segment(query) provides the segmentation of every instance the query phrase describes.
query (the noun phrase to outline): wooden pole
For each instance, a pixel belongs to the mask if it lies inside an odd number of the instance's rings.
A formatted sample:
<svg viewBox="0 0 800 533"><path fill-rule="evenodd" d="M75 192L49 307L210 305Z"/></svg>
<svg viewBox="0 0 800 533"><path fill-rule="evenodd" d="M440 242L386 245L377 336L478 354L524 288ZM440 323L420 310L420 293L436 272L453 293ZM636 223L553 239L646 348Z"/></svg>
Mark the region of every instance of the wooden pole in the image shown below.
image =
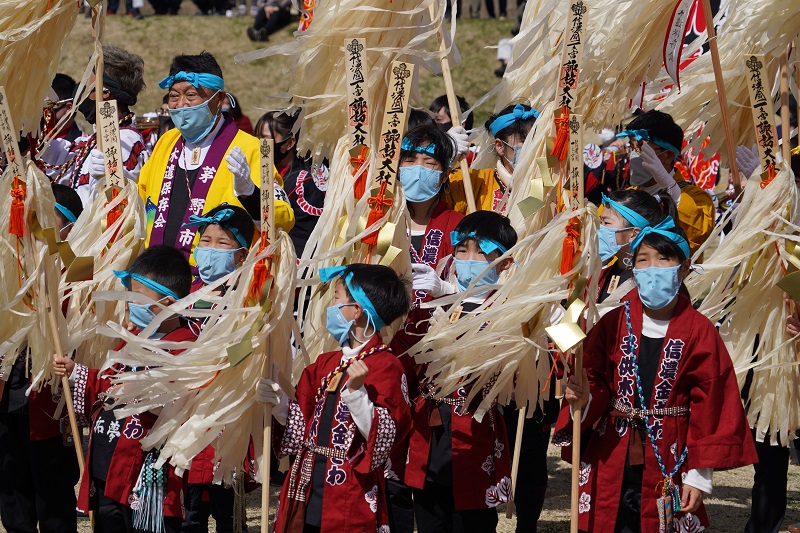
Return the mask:
<svg viewBox="0 0 800 533"><path fill-rule="evenodd" d="M730 169L736 196L738 197L741 192L741 180L736 162L736 147L731 129L728 110L728 106L721 66L713 17L710 0L701 0L707 30L709 46L711 54L716 86L720 108L720 112L722 119L724 128L726 149L729 161Z"/></svg>
<svg viewBox="0 0 800 533"><path fill-rule="evenodd" d="M506 515L506 519L511 519L513 515L515 504L516 485L518 474L524 424L526 416L526 405L524 405L518 409L518 417L517 426L512 464L511 478L512 484L512 497L507 504Z"/></svg>
<svg viewBox="0 0 800 533"><path fill-rule="evenodd" d="M788 61L788 50L784 50L780 56L780 94L782 138L782 153L785 164L789 165L791 157L791 133L789 103L789 84Z"/></svg>
<svg viewBox="0 0 800 533"><path fill-rule="evenodd" d="M579 485L580 461L580 452L582 408L573 409L573 423L571 489L571 512L570 533L578 533ZM582 355L582 349L576 349L574 356L574 371L579 380L581 379L583 366Z"/></svg>
<svg viewBox="0 0 800 533"><path fill-rule="evenodd" d="M274 203L274 190L273 186L274 174L274 141L270 139L261 139L261 225L262 239L266 238L270 244L275 242ZM261 531L265 533L269 530L269 506L271 463L272 423L273 404L266 403L264 409L265 422L263 434L262 461L262 498ZM262 374L266 378L272 379L272 337L270 336L265 347L265 357ZM274 274L274 260L270 260L270 274Z"/></svg>
<svg viewBox="0 0 800 533"><path fill-rule="evenodd" d="M460 106L454 88L448 58L444 55L441 59L441 65L450 114L452 125L461 125L461 117ZM466 157L461 157L460 166L462 177L468 212L475 212L477 209ZM440 52L444 52L447 47L444 36L444 22L442 22L437 33L437 38ZM433 23L435 19L435 11L434 4L431 4L430 8L431 19Z"/></svg>
<svg viewBox="0 0 800 533"><path fill-rule="evenodd" d="M66 404L70 427L77 458L79 464L80 476L83 477L85 464L82 446L82 437L77 422L68 376L61 376L61 383ZM46 310L48 317L49 326L55 343L56 351L59 356L65 356L61 345L55 313L51 303L51 296L48 283L45 283L45 288Z"/></svg>

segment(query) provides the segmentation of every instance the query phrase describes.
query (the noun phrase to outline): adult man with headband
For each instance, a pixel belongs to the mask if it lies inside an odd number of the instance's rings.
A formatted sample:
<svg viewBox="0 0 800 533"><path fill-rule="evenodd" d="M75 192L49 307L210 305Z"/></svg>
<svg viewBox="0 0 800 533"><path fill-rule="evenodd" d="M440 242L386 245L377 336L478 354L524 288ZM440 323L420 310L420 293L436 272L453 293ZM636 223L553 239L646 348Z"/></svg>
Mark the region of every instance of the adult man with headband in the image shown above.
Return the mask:
<svg viewBox="0 0 800 533"><path fill-rule="evenodd" d="M179 55L174 58L168 76L159 83L160 88L169 90L169 113L176 127L159 138L150 159L143 169L139 182L139 193L145 203L147 215L147 246L162 244L175 246L189 258L200 237L195 226L184 226L192 215L198 216L223 203L244 207L255 220L260 218L259 182L260 156L259 140L239 129L231 117L221 113L227 96L220 66L211 54L204 52L198 55ZM282 190L280 177L275 173L275 223L287 232L294 225L294 216Z"/></svg>
<svg viewBox="0 0 800 533"><path fill-rule="evenodd" d="M714 226L715 218L715 210L712 198L706 191L687 182L674 165L680 155L684 137L682 129L674 121L670 115L653 109L637 117L628 124L626 131L621 132L617 137L629 137L634 150L630 155L630 185L651 194L666 191L678 205L678 221L687 234L692 254L708 239Z"/></svg>

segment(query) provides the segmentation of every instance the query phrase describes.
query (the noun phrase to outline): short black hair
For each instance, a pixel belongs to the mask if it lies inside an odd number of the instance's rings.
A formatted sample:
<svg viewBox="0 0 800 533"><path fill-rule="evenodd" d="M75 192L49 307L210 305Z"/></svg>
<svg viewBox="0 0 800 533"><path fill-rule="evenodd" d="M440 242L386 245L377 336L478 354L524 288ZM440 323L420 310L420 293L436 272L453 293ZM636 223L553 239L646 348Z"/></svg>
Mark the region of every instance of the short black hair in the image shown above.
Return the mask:
<svg viewBox="0 0 800 533"><path fill-rule="evenodd" d="M637 248L632 250L635 259L636 255L642 244L646 244L654 249L663 256L671 259L675 259L682 263L687 259L684 253L678 245L670 239L658 233L649 233L645 235ZM665 231L670 231L686 239L686 234L682 227L676 222L676 227Z"/></svg>
<svg viewBox="0 0 800 533"><path fill-rule="evenodd" d="M165 245L154 245L147 249L133 261L127 269L128 272L138 274L158 283L172 290L181 298L185 297L190 293L192 281L191 267L183 252L171 246Z"/></svg>
<svg viewBox="0 0 800 533"><path fill-rule="evenodd" d="M493 211L485 210L479 210L465 216L456 226L455 231L459 233L466 234L474 232L477 239L490 239L499 243L508 250L512 248L517 242L518 237L517 233L506 216L501 215Z"/></svg>
<svg viewBox="0 0 800 533"><path fill-rule="evenodd" d="M536 118L530 117L531 118L517 120L508 126L498 131L494 136L502 141L506 141L513 136L516 136L523 140L527 137L534 125ZM516 105L521 105L527 111L533 109L530 105L524 104L510 104L501 111L490 116L483 126L491 133L490 126L496 119L503 115L509 114L513 112Z"/></svg>
<svg viewBox="0 0 800 533"><path fill-rule="evenodd" d="M661 194L658 198L641 190L627 189L613 191L608 194L609 199L622 205L634 211L643 217L652 225L658 224L668 216L672 216L675 220L677 215L677 210L674 202L668 194ZM627 223L633 223L629 219Z"/></svg>
<svg viewBox="0 0 800 533"><path fill-rule="evenodd" d="M52 80L51 87L56 94L59 100L64 100L72 98L74 95L77 85L76 81L69 75L62 73L57 73Z"/></svg>
<svg viewBox="0 0 800 533"><path fill-rule="evenodd" d="M471 108L470 107L466 99L462 96L456 94L456 98L459 104L460 112L462 121L464 121L464 126L466 130L472 130L474 122L474 117L472 112L465 116L462 115ZM452 116L450 112L449 104L447 95L441 95L432 102L429 109L434 113L437 113L444 108L446 113L451 119L452 123Z"/></svg>
<svg viewBox="0 0 800 533"><path fill-rule="evenodd" d="M670 144L680 151L682 149L684 134L680 126L676 124L671 115L657 110L650 110L639 115L632 120L626 127L627 130L635 130L642 129L647 130L651 136L666 142Z"/></svg>
<svg viewBox="0 0 800 533"><path fill-rule="evenodd" d="M248 247L252 245L253 239L255 235L255 225L252 218L245 209L238 206L223 203L212 209L203 215L209 217L214 215L224 209L230 209L235 212L228 220L224 221L219 225L225 229L233 228L248 241ZM204 226L199 229L201 237L207 226Z"/></svg>
<svg viewBox="0 0 800 533"><path fill-rule="evenodd" d="M196 55L179 55L174 57L170 66L169 75L172 76L182 71L197 73L206 73L218 76L223 79L221 67L213 55L204 51Z"/></svg>
<svg viewBox="0 0 800 533"><path fill-rule="evenodd" d="M343 276L353 273L350 283L361 288L369 299L381 319L387 324L394 322L397 318L406 315L409 311L411 303L410 288L410 282L402 278L389 266L355 263L347 266ZM348 295L352 298L348 288Z"/></svg>
<svg viewBox="0 0 800 533"><path fill-rule="evenodd" d="M169 102L169 92L168 92L163 96L162 101L162 105L164 104L168 104Z"/></svg>
<svg viewBox="0 0 800 533"><path fill-rule="evenodd" d="M70 187L59 183L51 183L51 186L54 196L56 202L67 209L75 215L75 217L79 217L83 210L83 205L80 197L76 191ZM58 215L63 216L58 210L55 211Z"/></svg>
<svg viewBox="0 0 800 533"><path fill-rule="evenodd" d="M435 146L433 157L441 164L443 171L447 171L455 155L455 148L452 141L448 135L440 130L433 122L432 124L419 126L406 132L404 139L409 141L414 147L422 147L431 144ZM417 152L406 150L401 150L400 159L415 155Z"/></svg>
<svg viewBox="0 0 800 533"><path fill-rule="evenodd" d="M407 131L409 131L423 125L436 125L436 124L431 114L424 110L416 109L412 108L409 112L408 118Z"/></svg>

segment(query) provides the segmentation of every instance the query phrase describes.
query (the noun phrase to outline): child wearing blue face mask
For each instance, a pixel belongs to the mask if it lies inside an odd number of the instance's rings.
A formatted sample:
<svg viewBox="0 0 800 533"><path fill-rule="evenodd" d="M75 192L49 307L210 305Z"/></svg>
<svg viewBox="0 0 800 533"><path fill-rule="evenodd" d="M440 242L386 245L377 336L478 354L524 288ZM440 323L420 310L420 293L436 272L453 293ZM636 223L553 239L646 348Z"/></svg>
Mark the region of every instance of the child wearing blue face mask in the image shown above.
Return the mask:
<svg viewBox="0 0 800 533"><path fill-rule="evenodd" d="M252 218L243 208L223 203L201 216L192 215L185 227L198 227L200 238L193 252L199 278L192 287L192 293L207 284L214 283L233 272L244 262L253 239L255 228ZM213 516L217 531L234 531L234 507L235 497L234 490L213 482L215 467L214 459L215 451L213 446L208 446L193 459L186 477L187 487L184 502L184 513L183 532L208 530L209 518ZM213 307L210 303L201 300L194 304L194 308L208 309ZM220 285L215 294L223 294L227 289L227 285Z"/></svg>
<svg viewBox="0 0 800 533"><path fill-rule="evenodd" d="M257 388L257 400L275 405L274 416L279 425L274 441L280 455L296 454L296 458L287 476L280 497L274 531L301 532L389 531L383 471L393 447L404 438L410 423L408 388L402 366L384 343L379 332L384 325L402 318L410 308L408 284L388 267L377 265L353 264L346 267L323 268L320 272L321 280L335 282L334 300L327 313L327 329L340 345L341 350L321 354L302 374L295 391L296 401L289 402L276 383L263 378Z"/></svg>
<svg viewBox="0 0 800 533"><path fill-rule="evenodd" d="M494 406L479 423L472 417L473 407L464 403L469 391L463 388L446 397L438 396L435 384L436 376L426 376L423 368L416 377L425 384L414 402L412 431L410 436L408 461L405 471L405 481L413 490L414 510L418 531L422 533L444 532L495 531L498 521L496 506L508 500L503 496L510 487L509 447L502 411ZM465 291L469 288L496 284L500 274L513 264L513 258L507 257L494 266L488 266L516 244L517 235L507 218L491 211L478 211L466 216L449 236L454 249L453 260L456 281L447 292ZM453 317L473 311L487 298L490 290L466 299L458 309L451 309ZM475 402L481 402L479 394Z"/></svg>
<svg viewBox="0 0 800 533"><path fill-rule="evenodd" d="M150 412L117 419L114 409L106 409L114 403L110 398L111 377L131 369L118 364L104 371L76 364L68 357L54 356L54 369L57 376L68 375L73 385L72 392L76 413L91 421L90 443L78 499L78 509L95 511L95 532L131 532L144 528L139 521L148 517L136 513L148 494L157 493L164 497L152 500L158 519L163 516L163 531L180 532L182 519L182 479L167 465L155 476L149 476L149 454L141 449L140 441L156 421L156 415ZM189 294L191 283L191 267L181 252L169 246L154 246L144 251L125 271L115 272L127 290L140 294L161 305L129 303L126 320L129 331L137 332L147 327L157 314L170 312L162 308ZM194 341L197 336L179 316L171 316L160 323L152 338L173 342Z"/></svg>
<svg viewBox="0 0 800 533"><path fill-rule="evenodd" d="M602 209L600 213L601 224L598 229L599 254L604 266L599 278L597 302L618 302L635 287L632 277L632 254L630 243L644 227L657 224L667 217L675 214L675 205L667 195L657 198L645 192L636 190L618 190L602 196Z"/></svg>
<svg viewBox="0 0 800 533"><path fill-rule="evenodd" d="M565 398L553 442L563 448L562 457L571 458L572 408L583 407L582 430L591 432L581 457L579 525L581 531L695 531L709 526L702 500L712 489L713 468L735 468L756 462L757 455L742 405L733 364L713 323L692 308L690 299L681 291L682 281L689 272L690 249L684 232L669 216L656 225L643 228L630 244L633 256L633 274L637 289L631 292L624 305L606 314L590 331L584 345L584 368L582 376L571 376L567 383Z"/></svg>

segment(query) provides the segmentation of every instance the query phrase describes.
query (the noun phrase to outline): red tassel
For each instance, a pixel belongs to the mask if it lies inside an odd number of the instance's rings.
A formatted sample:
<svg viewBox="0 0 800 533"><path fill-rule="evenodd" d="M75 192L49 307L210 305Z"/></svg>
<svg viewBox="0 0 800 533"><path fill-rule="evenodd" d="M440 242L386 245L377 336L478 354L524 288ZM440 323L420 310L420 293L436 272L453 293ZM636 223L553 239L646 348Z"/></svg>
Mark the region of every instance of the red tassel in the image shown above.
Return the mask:
<svg viewBox="0 0 800 533"><path fill-rule="evenodd" d="M559 161L563 161L567 158L569 142L569 129L568 125L569 121L569 108L565 105L561 107L561 116L553 120L557 129L553 147L550 155L555 156Z"/></svg>
<svg viewBox="0 0 800 533"><path fill-rule="evenodd" d="M576 256L579 254L580 242L580 220L576 217L570 220L566 227L567 234L564 239L562 245L562 251L560 267L560 272L563 275L572 270Z"/></svg>
<svg viewBox="0 0 800 533"><path fill-rule="evenodd" d="M368 148L362 145L359 155L350 158L350 163L352 167L352 172L354 176L366 161L367 160ZM363 172L357 179L354 185L354 197L357 199L361 199L365 193L366 185L367 173Z"/></svg>
<svg viewBox="0 0 800 533"><path fill-rule="evenodd" d="M385 213L385 209L393 205L394 199L385 197L386 182L382 182L378 195L368 199L368 204L371 208L367 220L367 228L381 219ZM371 247L377 245L379 231L375 231L361 239L363 243Z"/></svg>
<svg viewBox="0 0 800 533"><path fill-rule="evenodd" d="M262 259L255 264L253 278L247 294L247 300L252 303L257 303L261 302L263 295L263 289L264 285L270 276L269 270L266 259ZM259 252L260 253L264 251L268 244L266 231L262 231Z"/></svg>
<svg viewBox="0 0 800 533"><path fill-rule="evenodd" d="M107 216L107 227L112 226L122 215L124 206L127 205L127 201L123 201L112 209L109 212ZM112 188L112 201L116 199L118 195L118 191L116 188Z"/></svg>
<svg viewBox="0 0 800 533"><path fill-rule="evenodd" d="M24 219L25 205L24 207L25 191L22 185L19 181L18 177L14 176L14 185L11 191L11 195L13 198L10 210L10 214L9 233L15 235L20 238L23 237L25 229Z"/></svg>

